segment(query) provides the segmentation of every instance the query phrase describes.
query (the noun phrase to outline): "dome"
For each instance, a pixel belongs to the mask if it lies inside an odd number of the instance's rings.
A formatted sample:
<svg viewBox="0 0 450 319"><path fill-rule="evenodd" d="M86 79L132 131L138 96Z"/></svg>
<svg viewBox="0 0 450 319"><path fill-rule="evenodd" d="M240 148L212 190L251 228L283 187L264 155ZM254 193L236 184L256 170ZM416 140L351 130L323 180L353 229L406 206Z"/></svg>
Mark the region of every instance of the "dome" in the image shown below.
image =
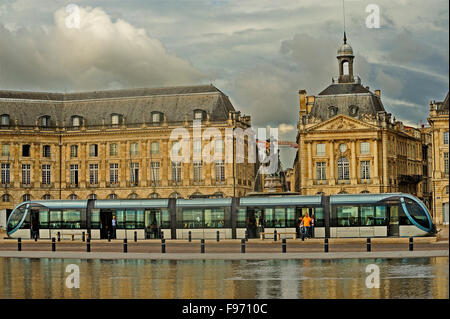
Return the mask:
<svg viewBox="0 0 450 319"><path fill-rule="evenodd" d="M338 55L353 55L353 50L351 46L349 44L345 43L339 48L338 52Z"/></svg>

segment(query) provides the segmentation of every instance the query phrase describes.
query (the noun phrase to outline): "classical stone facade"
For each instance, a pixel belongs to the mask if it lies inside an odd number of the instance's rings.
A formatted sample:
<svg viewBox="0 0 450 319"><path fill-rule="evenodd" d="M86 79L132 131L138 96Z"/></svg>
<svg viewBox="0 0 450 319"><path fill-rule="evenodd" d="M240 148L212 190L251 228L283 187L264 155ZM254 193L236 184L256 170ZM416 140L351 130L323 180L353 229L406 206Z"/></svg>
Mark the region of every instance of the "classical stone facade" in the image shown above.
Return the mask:
<svg viewBox="0 0 450 319"><path fill-rule="evenodd" d="M443 102L438 102L434 101L430 102L430 116L428 119L431 129L432 153L432 191L434 195L433 198L433 209L435 217L437 223L443 223L448 224L449 220L449 96L448 94Z"/></svg>
<svg viewBox="0 0 450 319"><path fill-rule="evenodd" d="M353 75L353 63L354 57L352 48L344 38L344 43L338 51L339 77L333 79L333 83L316 96L307 96L305 90L299 90L300 108L297 142L299 149L294 165L295 183L291 183L291 189L305 195L317 194L405 192L422 197L420 185L422 177L422 147L420 130L404 126L385 110L381 100L381 92L376 89L374 94L368 87L362 87L360 78Z"/></svg>
<svg viewBox="0 0 450 319"><path fill-rule="evenodd" d="M255 163L248 163L246 151L241 162L214 159L210 164L201 159L193 161L194 153L211 143L212 154L219 148L223 153L231 151L235 154L235 147L225 139L225 130L235 128L247 129L251 125L249 116L242 116L236 111L226 95L212 85L201 86L161 88L157 89L137 89L63 94L30 92L0 91L0 112L1 116L0 137L1 152L0 156L2 185L0 191L0 210L11 209L24 200L47 199L133 198L211 196L221 197L240 196L253 190ZM213 134L194 146L193 139L189 141L190 154L189 163L172 162L170 152L175 142L169 138L174 129L185 128L193 138L193 120L200 121L202 135L208 129L214 129L221 134L222 142L215 142Z"/></svg>

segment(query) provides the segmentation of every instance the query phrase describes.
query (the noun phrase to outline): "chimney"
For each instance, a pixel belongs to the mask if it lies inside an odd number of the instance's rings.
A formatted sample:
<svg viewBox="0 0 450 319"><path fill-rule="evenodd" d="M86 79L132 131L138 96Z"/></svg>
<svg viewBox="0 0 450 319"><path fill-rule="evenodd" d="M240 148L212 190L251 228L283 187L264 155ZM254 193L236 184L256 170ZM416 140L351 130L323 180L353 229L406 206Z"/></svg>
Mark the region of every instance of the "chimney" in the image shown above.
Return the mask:
<svg viewBox="0 0 450 319"><path fill-rule="evenodd" d="M381 97L381 90L375 90L375 95L378 95L376 96Z"/></svg>
<svg viewBox="0 0 450 319"><path fill-rule="evenodd" d="M299 90L299 95L300 109L300 113L302 114L306 114L307 110L306 109L306 90Z"/></svg>

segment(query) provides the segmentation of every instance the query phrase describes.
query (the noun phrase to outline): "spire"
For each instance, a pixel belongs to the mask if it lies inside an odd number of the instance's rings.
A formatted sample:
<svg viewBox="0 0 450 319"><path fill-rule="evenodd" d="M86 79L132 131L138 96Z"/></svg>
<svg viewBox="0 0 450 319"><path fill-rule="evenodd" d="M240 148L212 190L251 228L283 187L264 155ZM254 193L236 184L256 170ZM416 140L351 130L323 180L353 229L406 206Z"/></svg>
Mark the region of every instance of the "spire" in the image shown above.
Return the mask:
<svg viewBox="0 0 450 319"><path fill-rule="evenodd" d="M348 43L347 42L346 32L344 30L344 44Z"/></svg>

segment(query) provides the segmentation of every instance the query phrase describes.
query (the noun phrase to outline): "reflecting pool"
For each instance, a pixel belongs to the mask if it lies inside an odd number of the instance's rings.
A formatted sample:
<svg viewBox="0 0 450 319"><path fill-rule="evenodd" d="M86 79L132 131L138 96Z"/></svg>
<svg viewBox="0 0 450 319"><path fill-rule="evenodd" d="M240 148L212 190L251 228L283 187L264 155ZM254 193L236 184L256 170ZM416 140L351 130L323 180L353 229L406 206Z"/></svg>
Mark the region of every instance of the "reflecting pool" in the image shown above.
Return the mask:
<svg viewBox="0 0 450 319"><path fill-rule="evenodd" d="M449 298L448 286L449 270L448 257L431 258L377 259L303 260L195 260L191 261L155 260L96 260L60 259L0 258L0 298L182 298L190 299L203 298L211 299L254 298ZM370 274L365 271L368 264L375 264L379 267L380 281L380 288L366 288L366 279ZM65 279L72 274L65 270L69 264L79 265L80 275L80 288L67 288Z"/></svg>

